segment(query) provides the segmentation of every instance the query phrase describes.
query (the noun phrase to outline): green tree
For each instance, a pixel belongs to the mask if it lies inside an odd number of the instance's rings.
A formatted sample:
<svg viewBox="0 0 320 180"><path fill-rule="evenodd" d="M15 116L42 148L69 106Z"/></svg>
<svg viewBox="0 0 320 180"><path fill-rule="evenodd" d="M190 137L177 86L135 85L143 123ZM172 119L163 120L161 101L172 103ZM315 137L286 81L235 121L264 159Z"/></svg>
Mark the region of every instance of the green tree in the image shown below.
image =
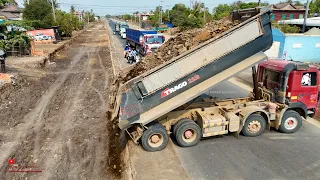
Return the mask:
<svg viewBox="0 0 320 180"><path fill-rule="evenodd" d="M15 4L17 4L15 0L0 0L0 7L4 7L6 3Z"/></svg>
<svg viewBox="0 0 320 180"><path fill-rule="evenodd" d="M75 7L72 5L70 8L70 14L73 15L74 15L75 11Z"/></svg>
<svg viewBox="0 0 320 180"><path fill-rule="evenodd" d="M123 14L123 18L126 22L126 20L131 20L131 15L127 14L125 14L124 16Z"/></svg>
<svg viewBox="0 0 320 180"><path fill-rule="evenodd" d="M284 33L299 33L301 29L299 27L286 24L279 24L276 22L272 22L272 26L275 28L279 29L280 30Z"/></svg>
<svg viewBox="0 0 320 180"><path fill-rule="evenodd" d="M48 1L44 0L30 0L30 2L29 4L25 4L25 8L23 12L23 19L29 21L38 21L42 27L50 27L53 23L53 19L52 8Z"/></svg>
<svg viewBox="0 0 320 180"><path fill-rule="evenodd" d="M219 20L225 17L229 16L230 12L234 10L243 9L253 8L258 7L258 3L256 2L248 2L248 3L241 1L236 1L229 5L227 4L220 4L216 7L214 8L213 13L213 19L218 20ZM267 6L268 4L268 2L265 2L261 3L261 6Z"/></svg>
<svg viewBox="0 0 320 180"><path fill-rule="evenodd" d="M299 6L303 6L303 4L299 1L294 1L294 5Z"/></svg>
<svg viewBox="0 0 320 180"><path fill-rule="evenodd" d="M309 8L310 6L310 10L309 13L313 16L314 13L320 13L320 0L316 0L311 2Z"/></svg>
<svg viewBox="0 0 320 180"><path fill-rule="evenodd" d="M218 6L214 8L213 13L213 19L215 20L219 20L225 17L229 16L230 12L232 11L232 7L230 5L226 4L219 4Z"/></svg>
<svg viewBox="0 0 320 180"><path fill-rule="evenodd" d="M190 10L183 4L176 4L172 9L170 13L170 19L174 26L180 27L184 24L185 24L184 22L188 17Z"/></svg>

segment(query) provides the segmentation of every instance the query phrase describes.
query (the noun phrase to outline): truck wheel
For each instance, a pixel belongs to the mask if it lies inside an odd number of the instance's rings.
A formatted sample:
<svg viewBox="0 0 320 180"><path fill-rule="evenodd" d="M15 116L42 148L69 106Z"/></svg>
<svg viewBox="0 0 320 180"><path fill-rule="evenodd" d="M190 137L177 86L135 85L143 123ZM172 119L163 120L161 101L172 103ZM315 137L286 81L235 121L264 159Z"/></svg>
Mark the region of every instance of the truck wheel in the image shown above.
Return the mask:
<svg viewBox="0 0 320 180"><path fill-rule="evenodd" d="M183 124L187 122L195 122L193 120L187 119L183 119L179 120L176 124L174 124L172 133L173 133L174 136L176 136L176 134L178 127L179 127Z"/></svg>
<svg viewBox="0 0 320 180"><path fill-rule="evenodd" d="M177 127L176 132L175 138L176 138L178 144L182 147L190 147L195 145L200 141L201 135L201 129L194 121L190 122L189 121L181 124Z"/></svg>
<svg viewBox="0 0 320 180"><path fill-rule="evenodd" d="M154 124L156 125L152 125L145 131L144 132L141 138L141 141L142 145L146 151L153 152L162 150L167 146L168 140L168 135L165 128L160 124Z"/></svg>
<svg viewBox="0 0 320 180"><path fill-rule="evenodd" d="M295 111L291 110L289 110L285 112L281 121L280 128L279 127L280 132L285 133L293 133L295 132L301 127L302 123L302 119L300 115L300 114Z"/></svg>
<svg viewBox="0 0 320 180"><path fill-rule="evenodd" d="M257 114L252 114L247 118L243 127L242 130L243 135L251 137L253 137L261 135L264 131L266 127L266 122L264 118L261 115Z"/></svg>

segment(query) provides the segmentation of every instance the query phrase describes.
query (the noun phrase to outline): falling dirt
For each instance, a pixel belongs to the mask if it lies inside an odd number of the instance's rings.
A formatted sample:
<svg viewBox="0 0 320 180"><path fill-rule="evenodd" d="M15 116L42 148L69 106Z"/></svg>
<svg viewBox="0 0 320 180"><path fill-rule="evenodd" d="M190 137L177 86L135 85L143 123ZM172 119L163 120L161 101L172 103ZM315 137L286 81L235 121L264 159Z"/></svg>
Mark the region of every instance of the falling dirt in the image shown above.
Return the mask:
<svg viewBox="0 0 320 180"><path fill-rule="evenodd" d="M114 122L108 121L107 112L109 104L110 83L113 79L107 32L105 24L101 23L96 25L91 31L84 31L68 48L64 50L52 61L52 65L43 69L28 69L24 72L17 72L17 86L7 86L0 89L0 152L0 179L37 179L41 180L52 179L120 179L121 167L117 142L117 128L113 128ZM9 172L11 166L7 159L14 159L16 166L25 170L32 170L26 166L35 168L42 172L20 172Z"/></svg>
<svg viewBox="0 0 320 180"><path fill-rule="evenodd" d="M136 64L136 66L120 79L125 82L144 73L145 72L162 64L183 53L216 36L221 34L226 31L239 24L239 22L233 22L226 19L222 19L224 20L207 23L205 27L203 28L189 30L178 34L175 38L171 38L155 52L150 55L146 56L143 60Z"/></svg>

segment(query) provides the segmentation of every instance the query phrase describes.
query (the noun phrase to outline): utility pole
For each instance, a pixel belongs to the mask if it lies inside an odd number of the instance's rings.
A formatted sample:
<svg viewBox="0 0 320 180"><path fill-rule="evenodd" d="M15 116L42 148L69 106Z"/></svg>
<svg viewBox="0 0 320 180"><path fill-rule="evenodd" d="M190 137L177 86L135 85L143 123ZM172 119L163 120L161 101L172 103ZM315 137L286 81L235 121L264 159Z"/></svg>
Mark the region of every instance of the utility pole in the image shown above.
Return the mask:
<svg viewBox="0 0 320 180"><path fill-rule="evenodd" d="M205 0L204 1L204 25L206 22L206 13Z"/></svg>
<svg viewBox="0 0 320 180"><path fill-rule="evenodd" d="M161 2L160 7L160 24L162 24L162 6L163 0L159 1Z"/></svg>
<svg viewBox="0 0 320 180"><path fill-rule="evenodd" d="M52 7L53 13L54 21L56 21L56 18L54 5L53 0L51 0Z"/></svg>
<svg viewBox="0 0 320 180"><path fill-rule="evenodd" d="M302 31L303 34L305 31L306 25L306 21L308 16L309 4L310 6L309 1L310 0L307 0L306 9L304 19Z"/></svg>

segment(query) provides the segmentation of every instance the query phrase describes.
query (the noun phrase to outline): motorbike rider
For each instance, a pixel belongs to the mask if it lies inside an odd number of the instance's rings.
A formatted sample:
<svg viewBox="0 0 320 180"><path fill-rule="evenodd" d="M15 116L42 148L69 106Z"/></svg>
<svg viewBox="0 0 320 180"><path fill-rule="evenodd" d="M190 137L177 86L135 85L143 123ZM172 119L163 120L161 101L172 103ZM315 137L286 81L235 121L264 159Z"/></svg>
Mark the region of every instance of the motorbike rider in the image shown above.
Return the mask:
<svg viewBox="0 0 320 180"><path fill-rule="evenodd" d="M137 52L135 49L136 48L131 48L133 49L129 52L128 59L128 63L132 64L132 63L136 61L136 59L135 58L138 53Z"/></svg>
<svg viewBox="0 0 320 180"><path fill-rule="evenodd" d="M124 58L127 58L128 55L131 50L129 45L127 44L124 49Z"/></svg>

